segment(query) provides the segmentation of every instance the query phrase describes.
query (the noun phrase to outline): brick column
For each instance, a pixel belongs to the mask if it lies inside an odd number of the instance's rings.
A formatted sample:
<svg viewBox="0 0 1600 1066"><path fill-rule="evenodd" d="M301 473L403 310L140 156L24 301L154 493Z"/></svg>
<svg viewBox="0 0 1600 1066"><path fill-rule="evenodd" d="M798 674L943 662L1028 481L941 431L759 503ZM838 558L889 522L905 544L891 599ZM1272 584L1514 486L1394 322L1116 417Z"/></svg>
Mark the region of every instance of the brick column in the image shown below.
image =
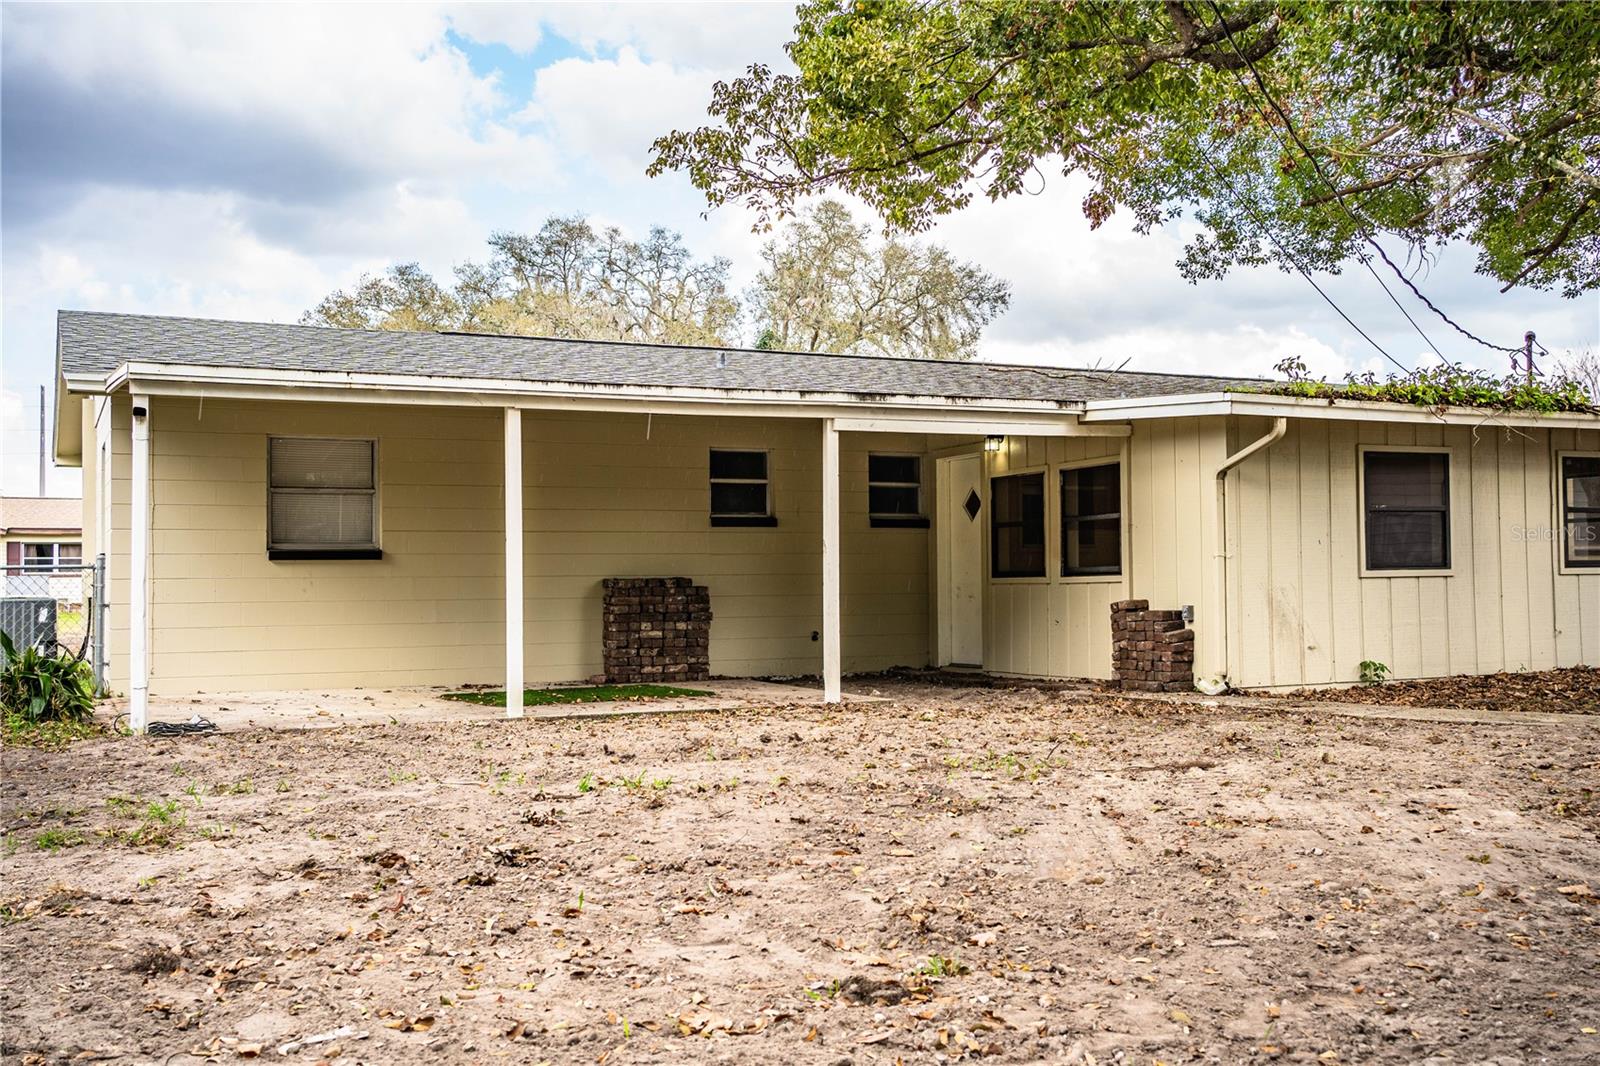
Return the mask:
<svg viewBox="0 0 1600 1066"><path fill-rule="evenodd" d="M605 681L612 684L665 683L708 680L709 674L709 631L711 615L708 587L694 585L689 578L612 578L603 580L603 660Z"/></svg>
<svg viewBox="0 0 1600 1066"><path fill-rule="evenodd" d="M1123 690L1161 691L1190 691L1193 687L1194 632L1188 629L1178 610L1150 610L1148 600L1127 600L1112 603L1110 607L1113 642L1113 678Z"/></svg>

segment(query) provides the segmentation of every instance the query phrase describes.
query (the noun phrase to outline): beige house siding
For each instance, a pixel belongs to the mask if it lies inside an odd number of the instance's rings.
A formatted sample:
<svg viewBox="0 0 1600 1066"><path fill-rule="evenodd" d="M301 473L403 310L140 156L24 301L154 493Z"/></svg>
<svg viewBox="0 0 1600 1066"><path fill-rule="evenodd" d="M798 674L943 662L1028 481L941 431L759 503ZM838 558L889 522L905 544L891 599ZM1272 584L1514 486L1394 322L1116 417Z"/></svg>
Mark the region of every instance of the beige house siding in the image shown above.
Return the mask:
<svg viewBox="0 0 1600 1066"><path fill-rule="evenodd" d="M1286 438L1241 465L1228 490L1230 632L1235 685L1275 686L1356 681L1361 660L1382 661L1396 677L1422 677L1600 663L1600 574L1560 573L1554 456L1559 451L1600 449L1600 431L1415 425L1344 421L1291 420ZM1451 455L1452 571L1446 576L1364 576L1359 501L1360 448L1364 445L1446 447ZM1236 419L1229 428L1231 451L1266 432L1266 419Z"/></svg>
<svg viewBox="0 0 1600 1066"><path fill-rule="evenodd" d="M500 410L156 399L152 403L151 691L159 694L249 688L429 684L498 681L503 667L502 416ZM710 668L722 674L815 673L820 667L820 486L820 426L816 421L531 412L524 413L526 625L527 678L538 683L581 679L600 670L600 579L612 576L686 575L709 586L714 610ZM854 671L927 663L927 530L868 528L865 454L870 450L923 453L923 437L845 434L842 448L844 665ZM268 435L373 437L378 443L381 561L269 561L266 556L266 457ZM707 454L712 445L769 449L776 528L709 528ZM129 403L123 395L113 405L112 687L126 687ZM86 445L86 485L95 481Z"/></svg>
<svg viewBox="0 0 1600 1066"><path fill-rule="evenodd" d="M498 682L503 665L502 415L499 409L157 399L152 404L151 691L162 694L235 689ZM1228 483L1228 641L1235 685L1278 686L1356 681L1362 659L1384 661L1398 678L1600 662L1600 574L1560 572L1554 460L1559 451L1600 451L1600 430L1543 431L1290 419L1288 436L1240 466ZM709 585L713 601L712 671L725 675L813 673L820 668L820 428L816 421L527 411L524 416L527 679L538 683L580 679L599 671L600 579L611 576L684 575ZM1010 437L985 459L988 477L1036 469L1046 472L1046 577L987 580L983 607L987 669L1017 676L1109 677L1109 603L1128 596L1196 610L1197 670L1217 662L1215 466L1268 429L1267 419L1194 418L1136 421L1132 437ZM843 664L849 672L928 663L935 631L931 530L869 528L865 454L868 450L924 455L924 505L935 499L925 437L846 433L842 437ZM268 435L358 436L378 439L381 561L270 562L266 556L266 443ZM1358 451L1363 444L1451 448L1453 569L1448 576L1361 577ZM84 554L109 550L111 687L127 687L130 406L126 395L84 403ZM1123 461L1125 573L1110 580L1060 576L1059 470L1097 457ZM769 450L776 528L711 528L706 454L712 446ZM110 538L103 537L96 417L110 418ZM933 438L938 451L961 444Z"/></svg>
<svg viewBox="0 0 1600 1066"><path fill-rule="evenodd" d="M986 589L986 667L996 673L1032 676L1107 678L1111 675L1110 603L1129 597L1145 598L1164 610L1194 605L1198 661L1205 662L1215 635L1205 626L1210 599L1215 511L1212 472L1224 457L1224 423L1219 417L1136 421L1132 437L1007 438L1001 451L988 455L988 476L1043 470L1046 474L1046 575L1042 578L990 578ZM1124 572L1118 579L1065 577L1060 574L1060 470L1097 458L1122 460L1124 506Z"/></svg>

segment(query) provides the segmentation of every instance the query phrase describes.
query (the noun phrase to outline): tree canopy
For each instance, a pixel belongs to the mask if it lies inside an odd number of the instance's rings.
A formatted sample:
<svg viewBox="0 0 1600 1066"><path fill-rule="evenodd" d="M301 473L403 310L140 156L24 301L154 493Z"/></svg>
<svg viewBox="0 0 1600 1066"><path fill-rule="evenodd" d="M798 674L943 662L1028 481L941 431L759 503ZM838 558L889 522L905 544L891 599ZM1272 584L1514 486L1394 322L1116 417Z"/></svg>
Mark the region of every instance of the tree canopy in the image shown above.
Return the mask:
<svg viewBox="0 0 1600 1066"><path fill-rule="evenodd" d="M826 199L805 211L762 249L763 268L748 296L758 346L781 349L934 358L971 358L984 327L1009 304L1008 285L971 264L957 262L945 248L892 237L875 243L869 226L855 224L843 204Z"/></svg>
<svg viewBox="0 0 1600 1066"><path fill-rule="evenodd" d="M445 288L414 263L396 265L380 276L364 276L351 291L336 290L301 318L306 323L370 329L452 329L493 333L723 346L737 342L739 304L728 288L728 260L696 261L676 233L657 227L642 241L630 240L614 227L598 231L581 217L551 217L533 234L498 232L489 237L490 258L456 267L454 285Z"/></svg>
<svg viewBox="0 0 1600 1066"><path fill-rule="evenodd" d="M1187 212L1203 226L1179 265L1189 279L1221 276L1233 266L1273 262L1286 269L1337 270L1385 233L1401 238L1415 257L1461 239L1478 248L1478 270L1510 287L1557 288L1570 298L1600 286L1600 3L1414 2L1407 0L1193 0L1045 3L1034 0L812 0L801 5L789 52L799 73L782 75L760 65L712 89L710 126L658 138L650 171L684 170L712 203L743 202L770 222L821 191L842 190L866 200L890 225L917 231L980 194L1000 199L1036 186L1047 169L1085 174L1093 185L1081 207L1093 226L1124 210L1141 232Z"/></svg>
<svg viewBox="0 0 1600 1066"><path fill-rule="evenodd" d="M488 240L490 256L455 267L453 284L442 284L415 263L397 264L380 275L365 275L351 289L335 291L301 317L304 323L368 329L441 330L717 346L738 346L748 324L762 347L858 354L969 358L985 326L1007 307L1007 283L955 259L942 246L893 238L875 242L868 226L855 224L842 204L824 200L764 245L761 271L742 304L730 289L728 259L695 260L677 233L657 227L642 241L632 241L616 228L597 230L581 217L551 217L533 234L495 232Z"/></svg>

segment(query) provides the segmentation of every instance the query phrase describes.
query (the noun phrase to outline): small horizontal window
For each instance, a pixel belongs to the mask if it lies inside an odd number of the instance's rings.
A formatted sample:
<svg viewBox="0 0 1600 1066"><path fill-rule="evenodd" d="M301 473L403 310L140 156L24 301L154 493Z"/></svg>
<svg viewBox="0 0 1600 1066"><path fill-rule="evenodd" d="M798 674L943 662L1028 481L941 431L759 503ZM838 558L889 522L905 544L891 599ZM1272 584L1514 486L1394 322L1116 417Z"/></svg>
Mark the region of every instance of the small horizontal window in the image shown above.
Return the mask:
<svg viewBox="0 0 1600 1066"><path fill-rule="evenodd" d="M1572 568L1600 568L1600 455L1588 456L1567 455L1561 458L1564 564Z"/></svg>
<svg viewBox="0 0 1600 1066"><path fill-rule="evenodd" d="M321 558L346 552L370 557L376 547L376 441L355 439L271 438L269 444L268 552L315 552Z"/></svg>
<svg viewBox="0 0 1600 1066"><path fill-rule="evenodd" d="M1450 568L1449 454L1438 452L1417 452L1365 451L1363 463L1365 514L1366 566L1370 571Z"/></svg>
<svg viewBox="0 0 1600 1066"><path fill-rule="evenodd" d="M992 573L995 578L1045 576L1044 473L1035 473L991 478L991 533Z"/></svg>
<svg viewBox="0 0 1600 1066"><path fill-rule="evenodd" d="M924 524L921 488L921 462L918 456L868 454L868 500L869 518L872 525L897 525Z"/></svg>
<svg viewBox="0 0 1600 1066"><path fill-rule="evenodd" d="M1062 548L1061 568L1063 576L1119 575L1122 570L1122 552L1120 463L1063 470L1061 474Z"/></svg>
<svg viewBox="0 0 1600 1066"><path fill-rule="evenodd" d="M768 454L763 451L737 451L712 449L709 461L710 485L710 513L713 524L736 525L771 524L768 471Z"/></svg>

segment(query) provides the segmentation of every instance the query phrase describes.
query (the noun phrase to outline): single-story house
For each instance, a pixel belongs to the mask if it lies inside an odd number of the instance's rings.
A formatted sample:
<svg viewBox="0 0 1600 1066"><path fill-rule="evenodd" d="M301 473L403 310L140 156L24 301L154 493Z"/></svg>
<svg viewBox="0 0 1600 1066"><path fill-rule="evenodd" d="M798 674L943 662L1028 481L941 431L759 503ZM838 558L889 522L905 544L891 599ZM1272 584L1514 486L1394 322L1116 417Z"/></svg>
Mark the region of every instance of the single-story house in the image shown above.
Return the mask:
<svg viewBox="0 0 1600 1066"><path fill-rule="evenodd" d="M817 674L837 699L841 672L950 664L1021 676L1173 680L1176 665L1250 689L1355 682L1368 660L1403 678L1600 663L1600 415L1496 412L1296 398L1249 390L1241 379L461 334L387 332L65 311L58 317L57 461L83 464L86 546L109 556L111 687L129 692L137 721L148 692L579 680L604 670L608 578L686 578L710 596L709 670L720 675Z"/></svg>
<svg viewBox="0 0 1600 1066"><path fill-rule="evenodd" d="M80 575L62 570L83 565L81 499L61 497L0 497L0 540L4 553L4 595L8 597L35 597L48 594L67 602L82 602L84 584Z"/></svg>

